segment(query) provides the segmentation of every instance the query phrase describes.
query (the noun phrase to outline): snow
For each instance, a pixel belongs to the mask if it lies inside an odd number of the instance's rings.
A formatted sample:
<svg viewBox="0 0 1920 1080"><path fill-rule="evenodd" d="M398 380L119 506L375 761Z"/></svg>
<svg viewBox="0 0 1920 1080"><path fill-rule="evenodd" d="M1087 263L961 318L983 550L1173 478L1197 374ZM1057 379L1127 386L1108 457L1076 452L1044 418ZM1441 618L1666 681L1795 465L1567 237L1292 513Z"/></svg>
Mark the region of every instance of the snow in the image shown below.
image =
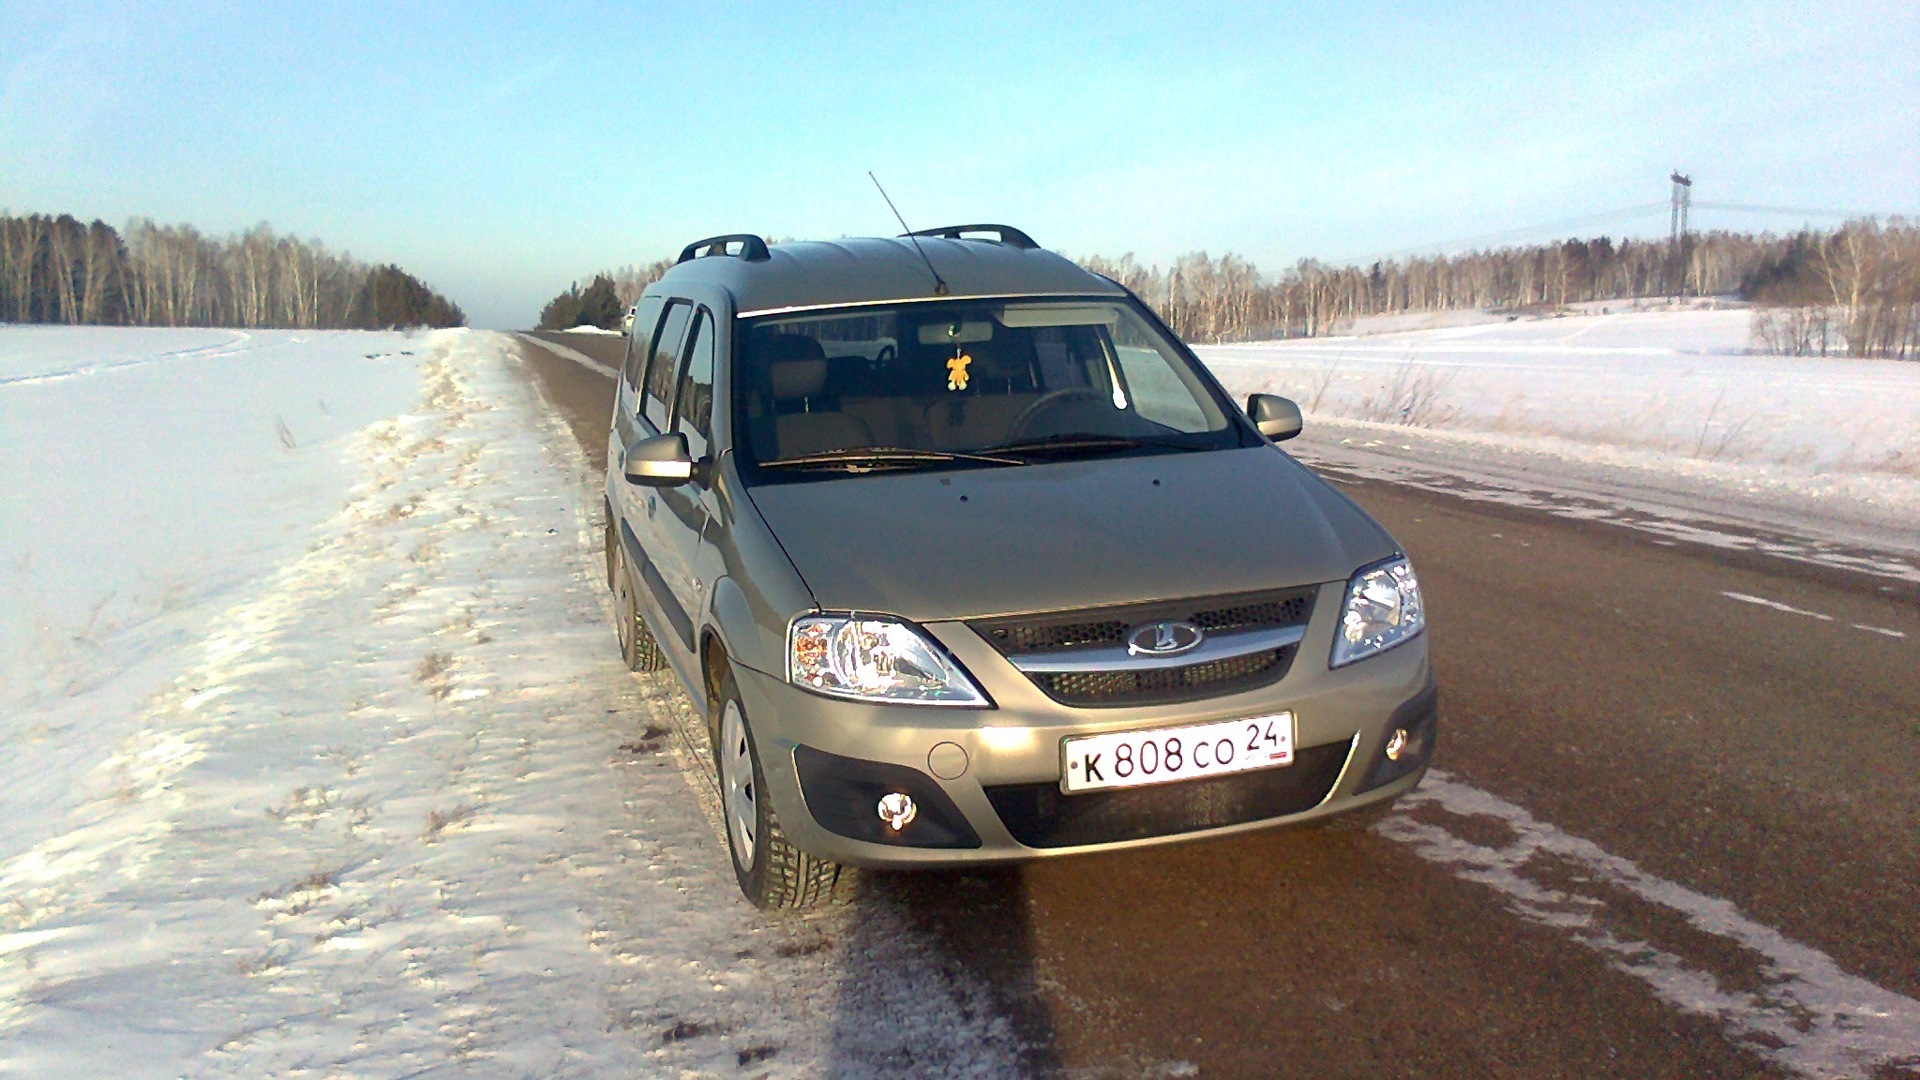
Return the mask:
<svg viewBox="0 0 1920 1080"><path fill-rule="evenodd" d="M176 677L172 653L203 633L207 617L268 568L297 555L354 474L342 443L375 419L394 414L418 399L417 342L396 334L248 333L218 330L9 327L0 330L0 472L8 477L0 497L0 712L33 718L21 733L36 744L35 766L0 788L0 819L10 833L48 827L56 820L32 809L65 808L84 790L79 777L120 737L135 705Z"/></svg>
<svg viewBox="0 0 1920 1080"><path fill-rule="evenodd" d="M1234 393L1275 392L1296 399L1309 417L1305 435L1288 449L1325 468L1591 516L1596 505L1638 526L1650 518L1670 534L1920 579L1920 365L1895 361L1755 355L1748 352L1750 312L1712 307L1698 310L1627 311L1475 322L1375 335L1198 347L1201 357Z"/></svg>
<svg viewBox="0 0 1920 1080"><path fill-rule="evenodd" d="M738 897L726 848L706 810L699 726L668 677L627 675L612 644L591 490L565 428L535 396L508 338L460 331L422 336L0 330L7 468L32 482L6 505L5 541L33 600L8 589L7 623L58 628L13 636L74 641L71 661L9 653L0 821L0 1074L93 1076L478 1073L490 1075L734 1075L745 1063L768 1075L1001 1075L1018 1070L1016 1039L988 992L934 953L884 895L803 918L766 917ZM154 536L167 553L127 555L90 534ZM101 425L136 403L138 424Z"/></svg>
<svg viewBox="0 0 1920 1080"><path fill-rule="evenodd" d="M562 331L566 333L624 336L624 331L604 328L589 324L580 324Z"/></svg>

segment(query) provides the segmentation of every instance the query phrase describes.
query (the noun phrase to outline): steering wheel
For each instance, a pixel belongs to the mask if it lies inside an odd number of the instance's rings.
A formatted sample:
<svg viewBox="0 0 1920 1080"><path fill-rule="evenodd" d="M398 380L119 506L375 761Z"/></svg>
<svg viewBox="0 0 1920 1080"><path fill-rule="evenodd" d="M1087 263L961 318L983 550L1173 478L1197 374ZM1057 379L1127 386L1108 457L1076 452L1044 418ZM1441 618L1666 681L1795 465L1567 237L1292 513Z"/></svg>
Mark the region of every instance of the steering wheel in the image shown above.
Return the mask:
<svg viewBox="0 0 1920 1080"><path fill-rule="evenodd" d="M897 356L897 350L891 342L882 345L870 362L870 366L881 366L892 362Z"/></svg>
<svg viewBox="0 0 1920 1080"><path fill-rule="evenodd" d="M1007 442L1015 442L1028 435L1026 428L1034 418L1047 410L1057 408L1066 402L1080 400L1098 403L1106 401L1106 396L1098 390L1091 387L1065 387L1046 392L1026 407L1010 423L1007 430Z"/></svg>

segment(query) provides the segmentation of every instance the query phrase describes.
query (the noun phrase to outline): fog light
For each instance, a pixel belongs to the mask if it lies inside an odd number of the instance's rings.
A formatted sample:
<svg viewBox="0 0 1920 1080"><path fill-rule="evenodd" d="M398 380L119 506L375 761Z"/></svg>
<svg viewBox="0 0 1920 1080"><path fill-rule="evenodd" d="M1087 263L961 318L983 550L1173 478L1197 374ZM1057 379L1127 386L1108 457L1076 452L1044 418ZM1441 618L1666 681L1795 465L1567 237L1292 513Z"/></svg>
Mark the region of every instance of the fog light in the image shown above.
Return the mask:
<svg viewBox="0 0 1920 1080"><path fill-rule="evenodd" d="M917 814L917 808L911 797L902 792L894 792L886 795L879 801L877 808L879 817L893 832L899 832L914 820Z"/></svg>
<svg viewBox="0 0 1920 1080"><path fill-rule="evenodd" d="M1384 749L1385 756L1390 761L1397 761L1408 746L1408 732L1403 728L1397 728L1392 733Z"/></svg>

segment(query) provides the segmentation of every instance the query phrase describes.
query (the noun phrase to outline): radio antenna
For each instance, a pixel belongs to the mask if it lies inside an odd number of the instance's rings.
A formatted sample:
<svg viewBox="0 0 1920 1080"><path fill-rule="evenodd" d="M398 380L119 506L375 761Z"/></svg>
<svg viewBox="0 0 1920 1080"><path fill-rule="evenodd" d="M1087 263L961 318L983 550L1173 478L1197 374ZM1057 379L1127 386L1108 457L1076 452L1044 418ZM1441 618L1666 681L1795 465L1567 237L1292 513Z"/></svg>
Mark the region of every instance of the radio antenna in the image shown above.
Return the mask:
<svg viewBox="0 0 1920 1080"><path fill-rule="evenodd" d="M901 226L904 233L926 265L935 283L935 294L941 296L948 295L949 289L918 242L917 238L889 197L873 172L869 170L868 175L874 183Z"/></svg>

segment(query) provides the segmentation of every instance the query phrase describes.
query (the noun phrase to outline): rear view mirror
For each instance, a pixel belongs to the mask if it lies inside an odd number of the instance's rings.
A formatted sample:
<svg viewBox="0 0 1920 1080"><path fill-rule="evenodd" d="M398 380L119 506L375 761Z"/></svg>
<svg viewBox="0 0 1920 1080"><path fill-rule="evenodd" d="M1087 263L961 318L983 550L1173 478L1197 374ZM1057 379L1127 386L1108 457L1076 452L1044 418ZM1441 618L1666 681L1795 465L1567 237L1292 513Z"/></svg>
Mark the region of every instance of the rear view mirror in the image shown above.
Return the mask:
<svg viewBox="0 0 1920 1080"><path fill-rule="evenodd" d="M1266 394L1249 395L1247 403L1247 413L1262 434L1277 442L1296 437L1303 429L1303 417L1297 404L1288 398Z"/></svg>
<svg viewBox="0 0 1920 1080"><path fill-rule="evenodd" d="M627 482L638 485L657 487L674 487L693 480L695 469L684 434L677 432L646 437L635 442L624 454L623 471Z"/></svg>
<svg viewBox="0 0 1920 1080"><path fill-rule="evenodd" d="M970 344L992 340L992 323L986 321L932 322L918 328L918 339L921 345L932 346Z"/></svg>

